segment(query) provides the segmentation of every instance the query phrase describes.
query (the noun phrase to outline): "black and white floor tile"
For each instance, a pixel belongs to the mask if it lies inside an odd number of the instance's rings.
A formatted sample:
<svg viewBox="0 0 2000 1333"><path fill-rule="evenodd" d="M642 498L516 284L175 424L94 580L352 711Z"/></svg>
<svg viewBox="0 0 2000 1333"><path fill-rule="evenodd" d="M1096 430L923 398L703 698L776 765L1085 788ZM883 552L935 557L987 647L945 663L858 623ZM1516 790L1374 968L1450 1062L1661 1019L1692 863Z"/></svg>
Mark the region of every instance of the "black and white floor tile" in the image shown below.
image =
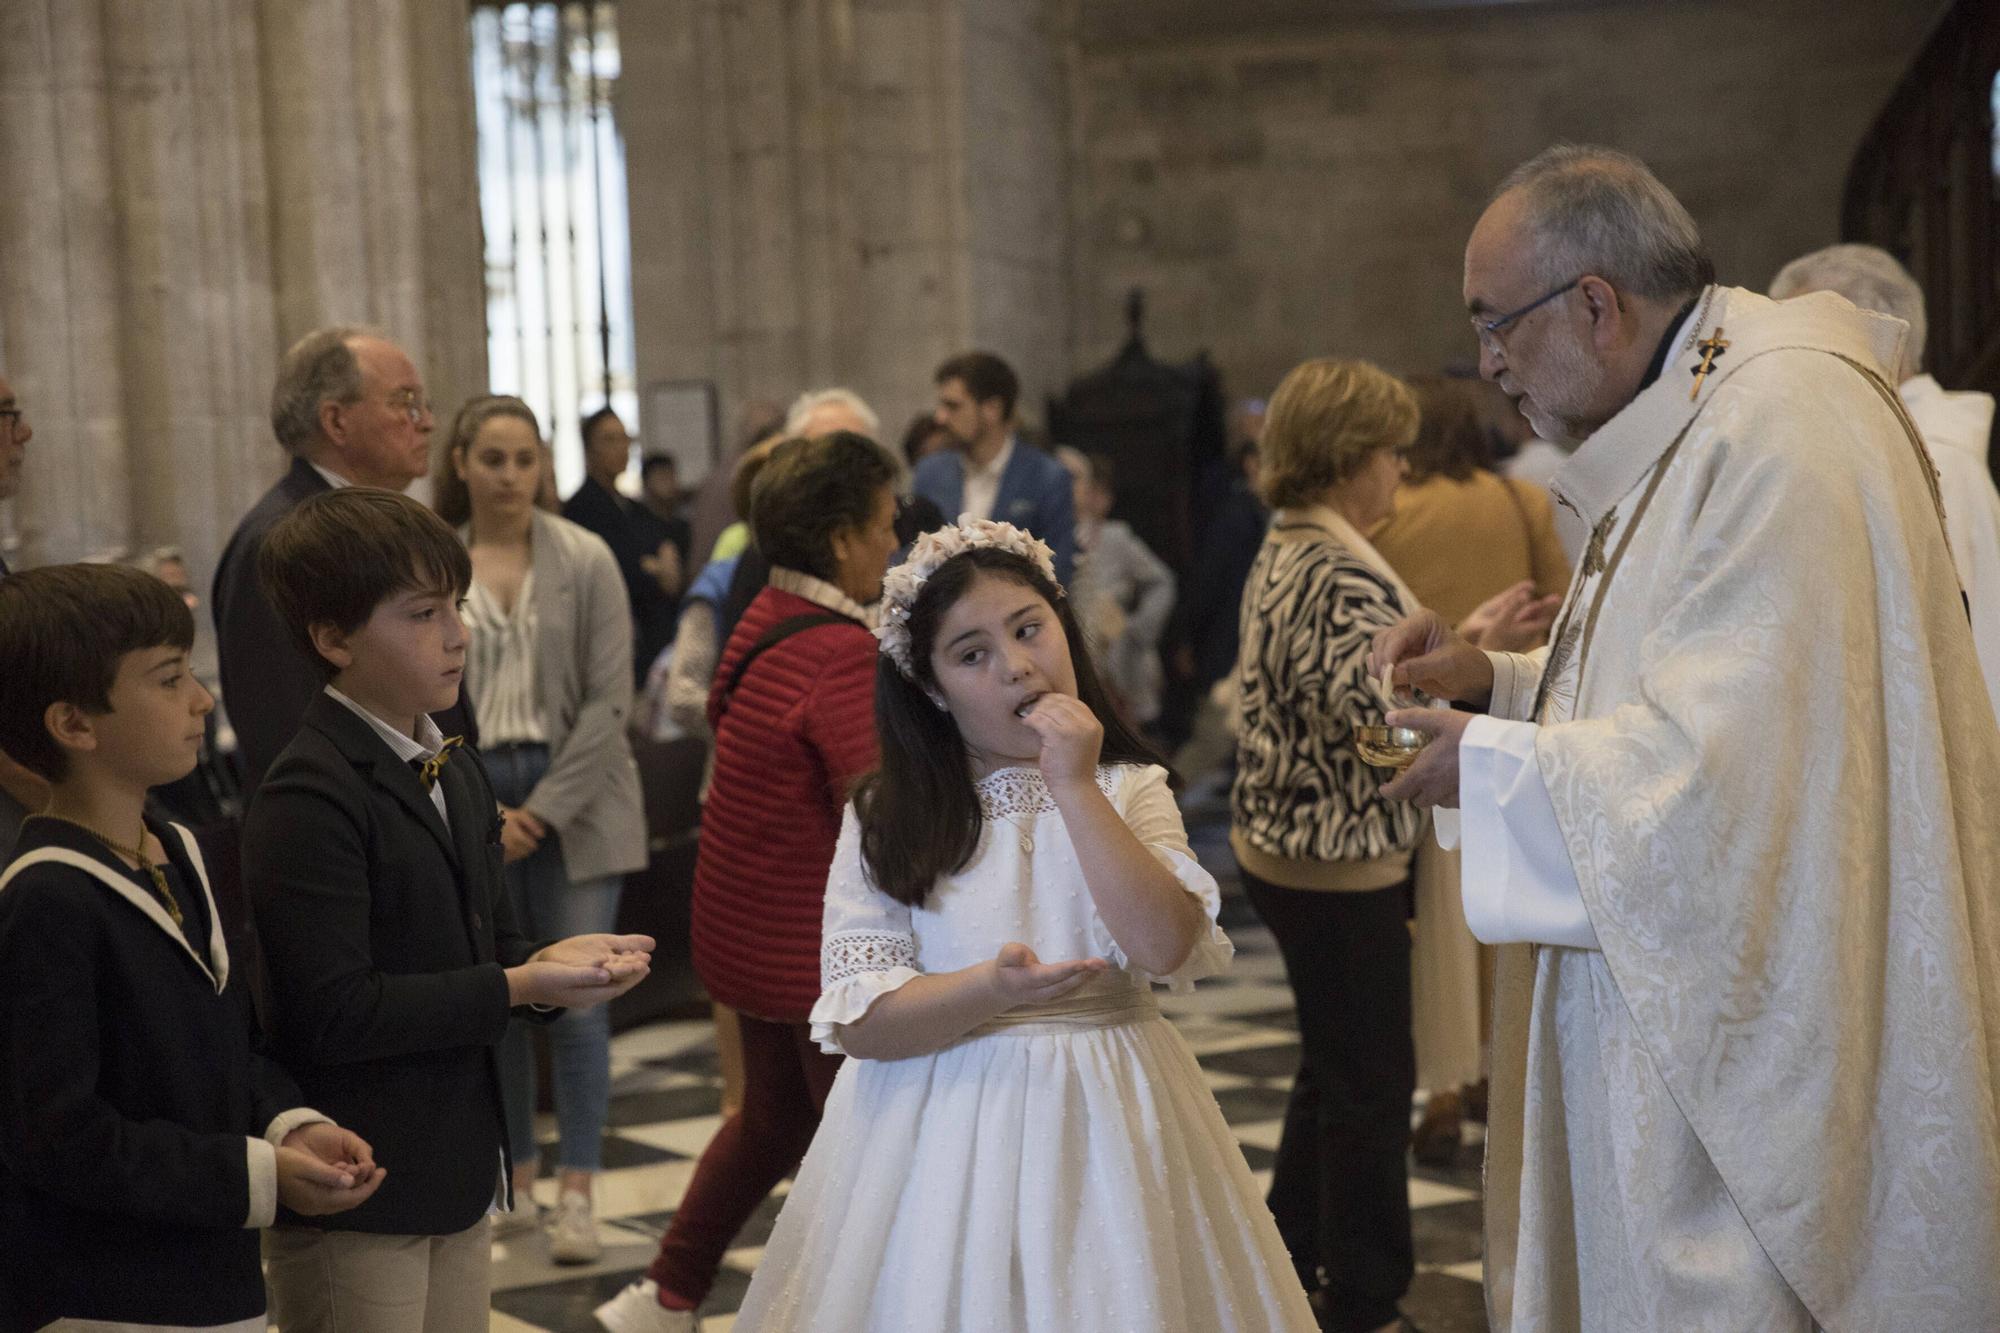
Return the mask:
<svg viewBox="0 0 2000 1333"><path fill-rule="evenodd" d="M578 1269L554 1266L539 1235L495 1244L493 1330L595 1331L591 1311L645 1269L719 1117L720 1081L708 1023L658 1024L620 1035L613 1042L613 1101L598 1192L598 1226L605 1253L599 1263ZM1224 923L1238 949L1232 973L1201 984L1191 996L1160 996L1162 1004L1192 1046L1254 1172L1267 1183L1297 1056L1296 1022L1276 947L1240 897L1226 899ZM1421 1333L1485 1333L1480 1260L1479 1145L1469 1132L1458 1161L1449 1169L1412 1168L1410 1191L1419 1275L1405 1303L1406 1316ZM728 1331L783 1200L783 1186L739 1234L717 1285L702 1308L704 1333ZM1197 852L1214 870L1228 863L1226 845L1215 847L1212 830L1196 828ZM543 1204L554 1204L553 1178L538 1185ZM545 1118L544 1131L553 1148L554 1120Z"/></svg>

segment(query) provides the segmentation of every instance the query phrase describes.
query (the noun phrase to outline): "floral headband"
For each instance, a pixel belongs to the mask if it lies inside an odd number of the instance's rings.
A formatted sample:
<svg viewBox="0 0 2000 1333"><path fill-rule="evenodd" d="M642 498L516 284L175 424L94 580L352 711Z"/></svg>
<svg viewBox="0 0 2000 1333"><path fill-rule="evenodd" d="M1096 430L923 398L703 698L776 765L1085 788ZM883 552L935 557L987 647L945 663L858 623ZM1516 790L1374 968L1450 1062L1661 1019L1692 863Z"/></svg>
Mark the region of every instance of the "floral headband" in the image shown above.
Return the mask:
<svg viewBox="0 0 2000 1333"><path fill-rule="evenodd" d="M882 653L891 658L905 679L916 680L908 622L913 607L928 579L949 560L975 548L994 548L1027 559L1051 584L1057 583L1052 548L1015 525L962 515L958 524L921 534L912 545L908 559L884 575L879 624L874 630Z"/></svg>

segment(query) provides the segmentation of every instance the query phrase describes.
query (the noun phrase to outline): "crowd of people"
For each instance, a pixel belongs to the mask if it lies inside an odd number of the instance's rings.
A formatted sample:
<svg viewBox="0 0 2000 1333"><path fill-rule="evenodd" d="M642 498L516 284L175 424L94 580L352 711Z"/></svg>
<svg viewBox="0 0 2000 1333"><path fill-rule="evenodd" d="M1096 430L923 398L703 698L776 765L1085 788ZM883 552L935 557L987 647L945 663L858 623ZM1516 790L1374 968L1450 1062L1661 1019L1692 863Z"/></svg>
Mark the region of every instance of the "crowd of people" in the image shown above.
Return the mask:
<svg viewBox="0 0 2000 1333"><path fill-rule="evenodd" d="M1549 151L1503 182L1467 246L1465 293L1485 383L1315 357L1247 409L1225 486L1203 498L1195 558L1177 571L1118 516L1120 461L1026 429L1014 370L985 351L951 356L895 449L857 394L821 388L754 428L698 496L607 407L584 419L585 481L559 503L543 424L519 397L479 395L438 426L417 365L378 331L327 327L279 360L270 417L289 467L228 540L210 591L226 734L190 658L199 601L180 553L0 573L0 971L0 1248L0 1325L394 1330L485 1328L490 1236L542 1234L554 1263L597 1260L594 1190L610 1103L609 1003L647 976L658 940L618 930L622 887L650 847L634 742L695 737L707 758L689 940L730 1076L724 1114L647 1272L596 1312L612 1333L691 1333L729 1244L782 1178L798 1175L737 1323L739 1329L1394 1330L1415 1271L1407 1160L1455 1152L1465 1116L1488 1121L1488 1302L1501 1328L2000 1326L2000 975L1993 915L2000 876L2000 497L1985 466L1994 405L1922 374L1923 293L1885 252L1841 245L1789 264L1764 296L1717 284L1691 218L1640 162L1605 149ZM1228 844L1245 898L1276 940L1296 1002L1301 1053L1265 1198L1153 993L1227 968L1220 885L1189 849L1170 749L1227 798ZM554 1208L537 1208L536 1033L548 1040L557 1131ZM32 427L0 378L0 499L17 487ZM1357 729L1388 724L1418 737L1402 770L1363 758Z"/></svg>

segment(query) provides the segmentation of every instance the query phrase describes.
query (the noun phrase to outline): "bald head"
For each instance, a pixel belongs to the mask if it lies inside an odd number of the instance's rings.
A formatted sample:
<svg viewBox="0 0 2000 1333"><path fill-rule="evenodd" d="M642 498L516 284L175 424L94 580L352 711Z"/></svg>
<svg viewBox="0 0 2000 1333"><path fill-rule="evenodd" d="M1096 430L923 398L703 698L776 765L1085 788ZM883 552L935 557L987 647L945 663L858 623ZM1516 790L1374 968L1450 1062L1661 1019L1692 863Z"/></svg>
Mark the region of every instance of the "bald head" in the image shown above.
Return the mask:
<svg viewBox="0 0 2000 1333"><path fill-rule="evenodd" d="M1637 396L1654 353L1678 314L1714 277L1697 229L1684 208L1637 158L1608 149L1564 145L1549 149L1505 178L1474 230L1466 249L1464 296L1479 339L1481 373L1501 387L1543 438L1572 445L1586 438Z"/></svg>
<svg viewBox="0 0 2000 1333"><path fill-rule="evenodd" d="M1622 293L1679 304L1715 279L1694 219L1639 158L1613 149L1584 145L1556 145L1514 170L1496 188L1492 213L1504 204L1521 231L1538 278L1552 285L1588 272L1604 278Z"/></svg>

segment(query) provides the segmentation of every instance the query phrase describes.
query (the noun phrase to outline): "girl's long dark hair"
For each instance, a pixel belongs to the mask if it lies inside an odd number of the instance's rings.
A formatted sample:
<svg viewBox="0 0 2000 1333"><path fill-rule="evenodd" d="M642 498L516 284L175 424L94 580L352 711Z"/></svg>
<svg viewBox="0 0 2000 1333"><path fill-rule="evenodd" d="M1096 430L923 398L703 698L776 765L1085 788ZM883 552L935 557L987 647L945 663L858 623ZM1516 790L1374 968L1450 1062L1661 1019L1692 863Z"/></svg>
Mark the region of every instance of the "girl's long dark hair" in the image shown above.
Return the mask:
<svg viewBox="0 0 2000 1333"><path fill-rule="evenodd" d="M950 713L933 702L929 691L937 689L929 660L941 619L981 573L1028 587L1051 605L1068 641L1080 699L1104 726L1100 763L1165 764L1163 757L1118 717L1091 659L1084 635L1062 591L1025 558L996 548L979 546L945 562L925 583L908 619L915 682L905 678L886 654L879 659L874 695L881 764L857 785L855 800L861 826L863 860L877 888L898 902L920 907L937 880L967 867L978 849L984 823L965 744Z"/></svg>

